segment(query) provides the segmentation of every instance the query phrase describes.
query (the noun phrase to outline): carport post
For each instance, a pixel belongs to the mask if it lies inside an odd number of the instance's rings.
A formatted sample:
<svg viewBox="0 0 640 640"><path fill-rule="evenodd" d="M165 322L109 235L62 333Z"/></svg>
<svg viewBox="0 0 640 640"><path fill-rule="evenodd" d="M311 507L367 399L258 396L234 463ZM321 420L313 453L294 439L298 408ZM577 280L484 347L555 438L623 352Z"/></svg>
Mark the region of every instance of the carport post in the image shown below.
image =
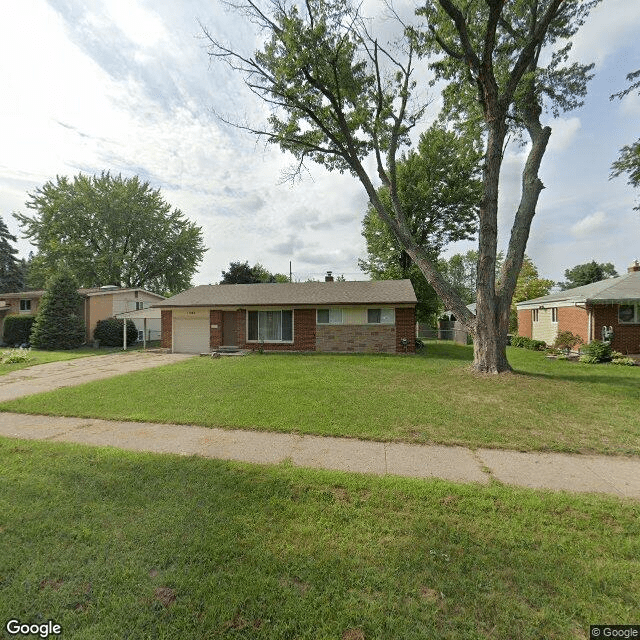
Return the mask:
<svg viewBox="0 0 640 640"><path fill-rule="evenodd" d="M126 351L127 349L127 321L126 314L123 318L123 350Z"/></svg>

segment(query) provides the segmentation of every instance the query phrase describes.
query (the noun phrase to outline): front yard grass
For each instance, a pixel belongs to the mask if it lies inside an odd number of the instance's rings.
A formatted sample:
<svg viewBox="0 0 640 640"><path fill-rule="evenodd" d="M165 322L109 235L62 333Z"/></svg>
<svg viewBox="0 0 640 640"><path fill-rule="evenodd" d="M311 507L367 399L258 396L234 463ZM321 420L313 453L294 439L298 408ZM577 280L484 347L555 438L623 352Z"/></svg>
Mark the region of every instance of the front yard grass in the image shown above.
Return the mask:
<svg viewBox="0 0 640 640"><path fill-rule="evenodd" d="M449 344L429 344L425 354L413 357L368 355L255 355L242 358L195 358L177 364L63 389L0 404L0 410L31 413L292 432L368 439L515 449L640 455L640 368L549 361L540 353L511 348L508 355L516 373L498 377L477 376L470 371L471 348Z"/></svg>
<svg viewBox="0 0 640 640"><path fill-rule="evenodd" d="M3 489L0 495L0 620L39 624L51 619L62 626L63 637L84 640L99 638L186 638L420 640L426 638L480 640L523 640L588 638L590 623L632 624L638 621L640 570L640 521L638 503L597 496L576 496L519 489L305 470L285 465L263 466L0 438Z"/></svg>

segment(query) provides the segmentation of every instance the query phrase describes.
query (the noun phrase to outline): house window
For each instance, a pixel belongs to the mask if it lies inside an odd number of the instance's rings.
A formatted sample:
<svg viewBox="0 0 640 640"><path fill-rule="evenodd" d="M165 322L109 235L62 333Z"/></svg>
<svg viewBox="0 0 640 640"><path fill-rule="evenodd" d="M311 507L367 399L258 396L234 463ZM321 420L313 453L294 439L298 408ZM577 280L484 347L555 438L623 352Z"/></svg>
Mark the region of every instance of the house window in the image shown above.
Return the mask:
<svg viewBox="0 0 640 640"><path fill-rule="evenodd" d="M538 309L534 309L533 311L532 309L532 321L534 322L538 322L539 320L539 311Z"/></svg>
<svg viewBox="0 0 640 640"><path fill-rule="evenodd" d="M31 300L29 299L21 299L20 302L20 311L30 311L31 309Z"/></svg>
<svg viewBox="0 0 640 640"><path fill-rule="evenodd" d="M278 310L276 311L248 311L248 341L281 342L293 342L293 314L292 310Z"/></svg>
<svg viewBox="0 0 640 640"><path fill-rule="evenodd" d="M317 324L343 324L343 313L342 309L317 309Z"/></svg>
<svg viewBox="0 0 640 640"><path fill-rule="evenodd" d="M618 314L618 322L621 324L640 324L640 304L626 304L624 305L619 305Z"/></svg>
<svg viewBox="0 0 640 640"><path fill-rule="evenodd" d="M558 308L552 308L551 311L552 318L552 322L557 323L558 321Z"/></svg>
<svg viewBox="0 0 640 640"><path fill-rule="evenodd" d="M136 301L136 310L141 310L145 308L144 306L144 302L140 301Z"/></svg>
<svg viewBox="0 0 640 640"><path fill-rule="evenodd" d="M367 323L372 324L394 324L395 320L394 308L371 308L367 310Z"/></svg>

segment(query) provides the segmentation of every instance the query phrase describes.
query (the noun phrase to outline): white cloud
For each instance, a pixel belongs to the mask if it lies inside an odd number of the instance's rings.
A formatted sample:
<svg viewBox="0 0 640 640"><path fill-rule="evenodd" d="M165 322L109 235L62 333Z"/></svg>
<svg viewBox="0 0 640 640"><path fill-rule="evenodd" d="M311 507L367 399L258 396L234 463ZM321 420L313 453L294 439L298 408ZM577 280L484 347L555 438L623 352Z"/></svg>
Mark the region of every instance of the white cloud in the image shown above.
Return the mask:
<svg viewBox="0 0 640 640"><path fill-rule="evenodd" d="M571 233L578 238L582 238L594 235L609 229L610 228L611 222L606 214L602 211L598 211L586 216L571 226Z"/></svg>
<svg viewBox="0 0 640 640"><path fill-rule="evenodd" d="M568 148L571 144L580 130L581 126L580 118L576 117L566 119L560 118L553 121L552 126L552 134L549 141L548 149L553 152L562 151Z"/></svg>

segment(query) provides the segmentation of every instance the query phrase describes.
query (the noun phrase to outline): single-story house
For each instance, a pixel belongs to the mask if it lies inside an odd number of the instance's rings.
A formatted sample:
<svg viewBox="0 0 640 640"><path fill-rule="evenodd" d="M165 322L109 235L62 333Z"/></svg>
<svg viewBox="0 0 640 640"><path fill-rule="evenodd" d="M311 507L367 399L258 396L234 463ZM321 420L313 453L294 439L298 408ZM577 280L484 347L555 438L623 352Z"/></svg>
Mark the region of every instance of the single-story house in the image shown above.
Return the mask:
<svg viewBox="0 0 640 640"><path fill-rule="evenodd" d="M153 305L161 309L162 346L175 352L207 353L222 347L234 347L253 350L341 352L415 352L415 308L417 300L410 280L356 281L338 282L332 280L323 282L204 285L196 287Z"/></svg>
<svg viewBox="0 0 640 640"><path fill-rule="evenodd" d="M98 288L80 288L77 292L83 297L82 307L79 311L83 314L86 327L86 341L91 343L96 325L98 321L128 311L147 309L154 303L165 300L163 296L138 288L122 288L115 286L105 286ZM12 293L0 293L0 336L3 335L4 318L9 315L36 315L45 290L35 290ZM142 319L133 318L139 331L145 329Z"/></svg>
<svg viewBox="0 0 640 640"><path fill-rule="evenodd" d="M636 260L626 274L538 298L517 303L519 335L545 341L548 345L553 343L559 331L568 331L581 336L585 343L603 338L603 328L612 331L611 345L614 349L624 353L635 354L640 353L640 264Z"/></svg>

